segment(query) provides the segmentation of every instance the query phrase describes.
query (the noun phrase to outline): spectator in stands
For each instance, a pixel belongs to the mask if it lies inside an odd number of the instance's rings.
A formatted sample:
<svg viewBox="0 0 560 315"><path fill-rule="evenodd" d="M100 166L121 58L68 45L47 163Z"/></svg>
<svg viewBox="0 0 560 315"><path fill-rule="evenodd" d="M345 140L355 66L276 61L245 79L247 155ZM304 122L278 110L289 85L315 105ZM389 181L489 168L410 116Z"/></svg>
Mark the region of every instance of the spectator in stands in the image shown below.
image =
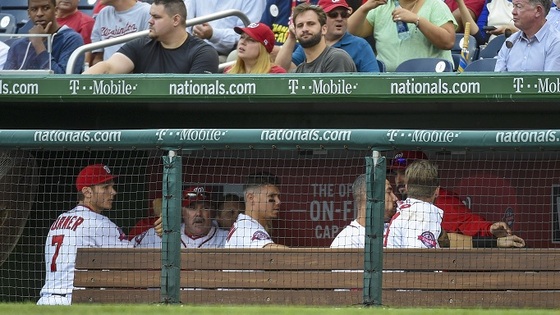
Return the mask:
<svg viewBox="0 0 560 315"><path fill-rule="evenodd" d="M513 17L514 25L520 30L506 40L499 52L495 68L495 72L544 71L560 71L560 31L558 31L553 23L547 23L546 17L550 11L551 5L550 0L513 0Z"/></svg>
<svg viewBox="0 0 560 315"><path fill-rule="evenodd" d="M400 0L400 7L396 8L394 1L380 0L368 0L349 17L348 24L348 31L356 36L366 37L372 34L375 40L377 59L385 63L387 71L394 71L400 63L413 58L441 58L453 62L450 49L454 47L456 22L448 7L441 0ZM396 21L402 21L408 24L409 38L400 39L397 33Z"/></svg>
<svg viewBox="0 0 560 315"><path fill-rule="evenodd" d="M264 11L260 20L263 23L269 26L272 30L274 34L276 42L276 44L271 54L274 61L277 54L289 35L289 25L294 7L301 3L317 4L317 0L293 0L289 1L283 0L267 0Z"/></svg>
<svg viewBox="0 0 560 315"><path fill-rule="evenodd" d="M217 50L220 56L220 62L224 62L229 54L235 50L236 44L239 39L239 35L234 31L234 27L244 27L243 23L236 15L223 18L192 26L191 32L193 35L205 40L213 47ZM265 0L184 0L187 7L188 19L205 16L211 14L230 9L238 10L245 14L251 22L259 21L264 10Z"/></svg>
<svg viewBox="0 0 560 315"><path fill-rule="evenodd" d="M244 213L244 203L243 199L238 196L234 194L227 194L221 201L218 206L218 212L216 217L219 227L223 229L228 230L232 227L237 218L240 213Z"/></svg>
<svg viewBox="0 0 560 315"><path fill-rule="evenodd" d="M444 211L442 227L447 233L458 233L470 236L473 236L473 247L525 247L524 239L512 234L510 227L504 222L497 222L493 223L476 214L472 213L456 195L444 188L440 186L438 196L434 204ZM406 199L406 189L405 170L409 164L419 159L426 160L427 156L422 151L404 151L396 154L391 163L388 169L394 173L395 186L397 193L401 195L401 199Z"/></svg>
<svg viewBox="0 0 560 315"><path fill-rule="evenodd" d="M347 32L347 26L348 18L351 13L351 9L348 5L345 0L320 0L318 5L322 7L325 12L327 17L326 22L327 29L325 35L326 45L342 49L348 53L352 58L356 66L358 72L380 72L375 55L371 47L367 41L362 38L353 35ZM304 61L305 57L304 51L302 46L298 46L292 55L291 62L283 62L282 66L291 70L295 69L296 65L300 64Z"/></svg>
<svg viewBox="0 0 560 315"><path fill-rule="evenodd" d="M441 225L444 213L441 209L434 205L435 200L439 194L439 179L437 167L426 160L416 160L407 167L405 173L405 184L408 195L407 199L397 205L397 213L393 216L385 234L384 241L385 246L389 248L439 248L440 246L438 239L443 230Z"/></svg>
<svg viewBox="0 0 560 315"><path fill-rule="evenodd" d="M237 59L233 66L226 68L224 72L230 74L255 74L278 73L286 73L285 69L272 63L270 54L274 46L274 35L267 25L260 23L252 23L245 28L235 27L235 32L241 34L240 39L237 45Z"/></svg>
<svg viewBox="0 0 560 315"><path fill-rule="evenodd" d="M470 24L469 34L472 35L476 39L477 45L484 45L487 41L486 32L477 25L475 21L477 20L473 18L472 13L473 11L466 6L464 0L454 0L456 3L457 10L461 17L460 22L464 26L465 23L469 22ZM454 14L455 16L455 11Z"/></svg>
<svg viewBox="0 0 560 315"><path fill-rule="evenodd" d="M219 228L218 223L214 220L215 214L215 206L207 193L206 187L191 187L183 192L182 209L182 215L183 223L181 229L181 240L182 248L219 248L224 247L225 239L228 232ZM161 237L157 235L155 228L152 228L134 238L134 247L143 248L161 248L162 241Z"/></svg>
<svg viewBox="0 0 560 315"><path fill-rule="evenodd" d="M556 29L560 29L560 7L559 9L560 0L553 0L553 2L554 6L550 9L549 13L547 16L547 20L549 23L553 24Z"/></svg>
<svg viewBox="0 0 560 315"><path fill-rule="evenodd" d="M218 71L218 57L216 51L209 45L198 38L190 35L186 30L186 9L182 0L155 0L151 6L150 13L152 17L149 21L150 28L149 36L136 39L127 43L116 53L107 60L99 63L85 71L86 74L123 73L209 73Z"/></svg>
<svg viewBox="0 0 560 315"><path fill-rule="evenodd" d="M148 29L150 17L150 5L146 3L135 0L101 0L101 4L106 5L99 13L96 17L91 37L93 43L134 33ZM119 44L98 49L92 51L93 57L91 65L94 65L100 61L107 60L125 44Z"/></svg>
<svg viewBox="0 0 560 315"><path fill-rule="evenodd" d="M486 0L486 1L476 23L477 29L482 29L481 33L482 35L482 41L476 35L475 37L480 46L488 42L497 36L502 34L506 34L506 29L509 34L519 31L514 25L512 12L513 10L513 4L511 0ZM475 28L471 25L471 33L473 36L477 33L474 32ZM487 26L491 27L491 29L483 30Z"/></svg>
<svg viewBox="0 0 560 315"><path fill-rule="evenodd" d="M102 4L102 0L97 0L94 6L92 14L92 17L95 19L99 13L105 6L106 5Z"/></svg>
<svg viewBox="0 0 560 315"><path fill-rule="evenodd" d="M38 305L71 305L75 263L78 248L87 247L130 247L131 245L123 231L107 217L101 214L104 210L110 210L116 195L114 187L114 176L106 165L98 164L92 164L81 170L76 179L76 186L78 193L78 205L71 210L61 214L51 226L46 239L45 248L46 276L45 284L41 290Z"/></svg>
<svg viewBox="0 0 560 315"><path fill-rule="evenodd" d="M465 23L471 20L476 21L482 10L485 4L485 0L460 0L465 6L470 17L470 19L465 19L465 16L461 12L459 8L459 0L444 0L445 4L449 7L458 25L456 29L456 33L463 33ZM473 22L470 26L472 27Z"/></svg>
<svg viewBox="0 0 560 315"><path fill-rule="evenodd" d="M367 194L366 179L366 175L362 174L356 178L352 186L352 190L355 206L358 210L357 217L336 236L330 246L332 248L365 248L365 237ZM386 179L385 191L384 231L387 228L390 220L395 213L397 198L394 193L390 181Z"/></svg>
<svg viewBox="0 0 560 315"><path fill-rule="evenodd" d="M276 176L266 173L258 173L247 176L244 186L245 214L240 213L229 232L226 241L225 248L263 248L286 247L282 245L275 244L266 228L267 226L271 226L271 220L277 218L280 211L280 191L278 187L279 181Z"/></svg>
<svg viewBox="0 0 560 315"><path fill-rule="evenodd" d="M321 7L305 3L299 5L294 8L293 17L294 24L287 39L277 57L277 63L289 69L289 62L297 40L302 47L305 55L305 60L296 67L295 72L300 73L323 73L346 72L356 72L356 66L350 55L342 49L328 46L325 39L325 35L327 31L327 18L325 12Z"/></svg>
<svg viewBox="0 0 560 315"><path fill-rule="evenodd" d="M28 0L28 10L30 19L34 22L34 26L29 30L29 34L46 35L51 35L50 40L52 40L52 50L50 54L47 50L48 46L46 37L29 37L18 39L11 45L4 68L4 70L35 70L39 69L48 70L50 65L50 70L58 74L65 74L69 57L75 49L83 45L83 41L80 35L68 26L59 26L56 20L56 0ZM73 71L75 73L80 73L85 59L81 56L76 61Z"/></svg>
<svg viewBox="0 0 560 315"><path fill-rule="evenodd" d="M57 22L59 26L66 25L78 32L82 37L84 44L88 44L91 43L91 34L95 20L90 16L78 10L79 0L57 0ZM86 62L91 63L91 53L87 51L85 58Z"/></svg>

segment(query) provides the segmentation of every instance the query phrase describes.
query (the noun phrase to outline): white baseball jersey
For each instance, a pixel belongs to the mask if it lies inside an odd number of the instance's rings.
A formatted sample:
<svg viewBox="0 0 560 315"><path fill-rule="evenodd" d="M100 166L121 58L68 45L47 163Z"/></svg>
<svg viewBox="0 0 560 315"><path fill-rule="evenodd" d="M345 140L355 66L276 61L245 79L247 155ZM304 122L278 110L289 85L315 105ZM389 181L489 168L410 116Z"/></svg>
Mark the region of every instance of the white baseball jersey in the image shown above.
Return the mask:
<svg viewBox="0 0 560 315"><path fill-rule="evenodd" d="M46 274L46 281L40 293L41 297L37 304L41 305L50 304L70 304L73 285L77 248L84 247L130 247L130 243L124 233L108 218L91 210L87 207L79 205L73 209L60 215L52 225L46 239L45 250Z"/></svg>
<svg viewBox="0 0 560 315"><path fill-rule="evenodd" d="M365 248L365 229L357 220L353 220L350 224L345 227L334 239L330 246L332 248ZM387 223L384 223L384 236L388 225Z"/></svg>
<svg viewBox="0 0 560 315"><path fill-rule="evenodd" d="M228 234L226 239L225 248L262 248L268 244L274 243L267 231L260 223L249 216L244 214L239 214Z"/></svg>
<svg viewBox="0 0 560 315"><path fill-rule="evenodd" d="M397 207L397 212L393 217L385 235L385 246L388 248L439 248L438 238L441 233L441 224L444 211L430 203L408 197L404 202L399 203Z"/></svg>
<svg viewBox="0 0 560 315"><path fill-rule="evenodd" d="M219 229L217 222L213 221L212 226L207 235L193 239L185 234L185 224L183 223L181 227L181 248L223 248L228 232L224 230ZM157 235L154 228L152 228L134 238L134 247L139 248L161 248L162 244L162 238Z"/></svg>

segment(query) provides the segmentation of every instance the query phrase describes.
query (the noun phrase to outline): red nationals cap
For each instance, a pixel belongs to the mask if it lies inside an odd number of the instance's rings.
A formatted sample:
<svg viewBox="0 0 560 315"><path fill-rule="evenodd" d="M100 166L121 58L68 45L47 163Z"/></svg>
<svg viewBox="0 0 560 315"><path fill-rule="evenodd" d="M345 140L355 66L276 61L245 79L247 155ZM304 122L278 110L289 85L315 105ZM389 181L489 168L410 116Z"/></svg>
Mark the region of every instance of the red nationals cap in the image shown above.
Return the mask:
<svg viewBox="0 0 560 315"><path fill-rule="evenodd" d="M426 155L421 151L404 151L397 153L392 160L390 165L389 167L391 170L406 169L407 165L415 160L422 159L426 160L428 159Z"/></svg>
<svg viewBox="0 0 560 315"><path fill-rule="evenodd" d="M239 34L245 33L255 40L261 43L266 49L269 53L273 50L275 43L275 39L274 34L270 28L266 25L262 23L251 23L246 27L242 28L238 27L234 27L235 32Z"/></svg>
<svg viewBox="0 0 560 315"><path fill-rule="evenodd" d="M188 207L192 204L199 201L210 201L210 200L207 195L207 191L205 187L199 186L193 186L183 191L183 195L182 204L183 207Z"/></svg>
<svg viewBox="0 0 560 315"><path fill-rule="evenodd" d="M350 9L350 8L345 0L318 0L318 5L326 12L324 13L328 13L338 7L342 7L346 9Z"/></svg>
<svg viewBox="0 0 560 315"><path fill-rule="evenodd" d="M110 170L108 166L101 164L93 164L95 165L90 165L81 170L77 178L76 183L76 187L78 191L82 191L83 188L98 185L110 181L117 177L117 176L112 175Z"/></svg>

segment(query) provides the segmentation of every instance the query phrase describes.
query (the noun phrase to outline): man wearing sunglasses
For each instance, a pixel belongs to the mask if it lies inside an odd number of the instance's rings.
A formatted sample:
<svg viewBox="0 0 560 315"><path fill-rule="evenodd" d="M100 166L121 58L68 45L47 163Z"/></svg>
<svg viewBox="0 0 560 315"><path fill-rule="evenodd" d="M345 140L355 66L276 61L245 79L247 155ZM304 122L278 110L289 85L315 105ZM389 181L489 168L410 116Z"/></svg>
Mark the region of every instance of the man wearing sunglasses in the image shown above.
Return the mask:
<svg viewBox="0 0 560 315"><path fill-rule="evenodd" d="M358 72L380 72L375 55L369 43L363 38L355 36L347 32L347 27L348 19L351 14L352 10L345 0L319 0L318 5L325 11L327 18L326 22L327 30L325 35L326 45L342 49L348 53L352 58L356 66ZM291 64L287 61L282 62L281 66L291 67L290 70L295 69L296 65L301 64L305 59L304 47L298 46L292 55Z"/></svg>

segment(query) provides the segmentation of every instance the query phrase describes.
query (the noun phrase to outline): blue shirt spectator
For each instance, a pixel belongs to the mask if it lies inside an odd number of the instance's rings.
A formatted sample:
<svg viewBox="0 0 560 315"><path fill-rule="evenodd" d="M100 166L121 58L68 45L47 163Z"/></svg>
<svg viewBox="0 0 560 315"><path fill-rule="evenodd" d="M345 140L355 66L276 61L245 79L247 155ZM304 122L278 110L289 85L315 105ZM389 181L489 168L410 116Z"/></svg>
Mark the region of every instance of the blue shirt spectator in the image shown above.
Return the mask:
<svg viewBox="0 0 560 315"><path fill-rule="evenodd" d="M522 30L512 35L503 45L498 54L498 59L495 68L495 72L544 71L560 71L560 31L557 30L552 23L547 22L534 35L526 34L523 30L523 26L518 26ZM543 21L546 15L542 15Z"/></svg>
<svg viewBox="0 0 560 315"><path fill-rule="evenodd" d="M4 66L4 70L30 70L49 69L49 59L50 61L50 69L57 74L65 74L68 61L73 51L83 45L83 40L80 34L67 26L62 26L57 33L53 34L52 39L52 51L50 55L46 50L38 54L36 52L28 37L19 39L12 44L8 54L6 62ZM74 65L73 73L81 73L84 61L84 57L82 53L77 59Z"/></svg>

